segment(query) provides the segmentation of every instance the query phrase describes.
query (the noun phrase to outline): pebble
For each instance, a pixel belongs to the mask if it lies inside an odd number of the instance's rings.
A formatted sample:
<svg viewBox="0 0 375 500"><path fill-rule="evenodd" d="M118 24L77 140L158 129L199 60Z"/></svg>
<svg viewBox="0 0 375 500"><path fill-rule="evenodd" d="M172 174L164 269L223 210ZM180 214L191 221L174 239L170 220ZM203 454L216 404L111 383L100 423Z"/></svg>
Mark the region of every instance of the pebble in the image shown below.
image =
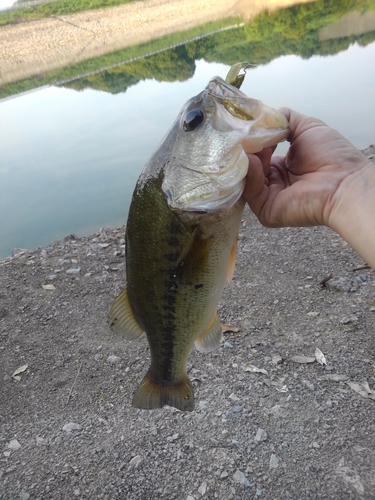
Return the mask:
<svg viewBox="0 0 375 500"><path fill-rule="evenodd" d="M82 427L81 425L76 423L71 422L69 423L64 425L62 429L65 432L70 433L74 431L78 431L82 429Z"/></svg>
<svg viewBox="0 0 375 500"><path fill-rule="evenodd" d="M135 467L138 467L142 461L142 457L140 455L136 455L136 456L132 458L129 462L129 465L131 465Z"/></svg>
<svg viewBox="0 0 375 500"><path fill-rule="evenodd" d="M205 482L204 481L198 489L198 492L203 496L204 496L207 490L207 483Z"/></svg>
<svg viewBox="0 0 375 500"><path fill-rule="evenodd" d="M246 477L244 473L239 470L238 470L234 473L233 478L234 482L238 483L248 487L250 486L250 482L249 481Z"/></svg>
<svg viewBox="0 0 375 500"><path fill-rule="evenodd" d="M237 407L236 405L233 409L233 412L236 413L241 413L243 411L243 407L239 405Z"/></svg>
<svg viewBox="0 0 375 500"><path fill-rule="evenodd" d="M254 439L255 442L257 443L261 442L266 441L268 436L266 431L261 428L258 428L256 435Z"/></svg>
<svg viewBox="0 0 375 500"><path fill-rule="evenodd" d="M282 364L283 360L281 356L279 355L275 355L273 356L272 357L272 362L275 366L276 365Z"/></svg>
<svg viewBox="0 0 375 500"><path fill-rule="evenodd" d="M241 401L240 400L240 398L233 393L231 393L229 397L229 399L230 399L235 402Z"/></svg>
<svg viewBox="0 0 375 500"><path fill-rule="evenodd" d="M186 500L195 500L195 497L194 497L190 495L189 494L186 498Z"/></svg>
<svg viewBox="0 0 375 500"><path fill-rule="evenodd" d="M20 495L20 500L29 500L30 496L31 495L27 492L22 492Z"/></svg>
<svg viewBox="0 0 375 500"><path fill-rule="evenodd" d="M276 469L279 465L280 460L279 459L275 454L271 454L269 467L272 469Z"/></svg>
<svg viewBox="0 0 375 500"><path fill-rule="evenodd" d="M180 434L176 433L171 436L167 437L167 441L170 442L176 441L178 439L179 435Z"/></svg>
<svg viewBox="0 0 375 500"><path fill-rule="evenodd" d="M12 450L17 450L21 448L21 444L15 439L12 439L8 445L8 448Z"/></svg>
<svg viewBox="0 0 375 500"><path fill-rule="evenodd" d="M70 268L66 270L66 274L73 275L79 274L81 270L81 268L77 267L79 268Z"/></svg>
<svg viewBox="0 0 375 500"><path fill-rule="evenodd" d="M117 356L113 355L111 355L107 358L107 362L111 364L115 364L120 362L121 360L121 358Z"/></svg>
<svg viewBox="0 0 375 500"><path fill-rule="evenodd" d="M228 472L224 471L220 474L220 478L222 479L224 479L229 476Z"/></svg>
<svg viewBox="0 0 375 500"><path fill-rule="evenodd" d="M352 287L352 283L347 279L342 277L334 277L329 280L325 283L325 287L329 290L341 292L348 292L350 291Z"/></svg>
<svg viewBox="0 0 375 500"><path fill-rule="evenodd" d="M229 348L233 348L233 346L230 342L226 341L224 343L224 347Z"/></svg>
<svg viewBox="0 0 375 500"><path fill-rule="evenodd" d="M339 323L344 324L349 324L349 323L358 321L358 317L354 315L352 315L350 316L345 317L339 321L341 322Z"/></svg>

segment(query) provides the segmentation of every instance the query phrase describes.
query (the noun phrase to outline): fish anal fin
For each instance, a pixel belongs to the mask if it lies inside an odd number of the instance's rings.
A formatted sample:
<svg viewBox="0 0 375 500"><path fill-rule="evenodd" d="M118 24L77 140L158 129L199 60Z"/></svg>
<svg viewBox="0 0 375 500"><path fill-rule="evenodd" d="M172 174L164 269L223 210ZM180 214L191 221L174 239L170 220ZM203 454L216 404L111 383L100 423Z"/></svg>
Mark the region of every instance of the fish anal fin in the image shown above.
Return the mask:
<svg viewBox="0 0 375 500"><path fill-rule="evenodd" d="M149 372L145 376L142 382L133 397L132 406L141 409L149 409L160 408L165 405L169 405L183 411L192 411L194 408L194 395L192 386L187 374L180 383L164 385L153 380Z"/></svg>
<svg viewBox="0 0 375 500"><path fill-rule="evenodd" d="M124 288L115 300L108 315L108 321L111 327L115 332L124 336L128 340L134 340L144 333L142 329L138 324L134 316L129 303L126 285Z"/></svg>
<svg viewBox="0 0 375 500"><path fill-rule="evenodd" d="M236 258L238 239L236 238L232 247L230 253L228 264L226 280L229 283L232 279L234 273Z"/></svg>
<svg viewBox="0 0 375 500"><path fill-rule="evenodd" d="M222 334L222 326L220 321L216 313L213 318L208 327L202 335L196 339L195 344L196 349L200 352L206 353L210 352L219 347L223 337Z"/></svg>

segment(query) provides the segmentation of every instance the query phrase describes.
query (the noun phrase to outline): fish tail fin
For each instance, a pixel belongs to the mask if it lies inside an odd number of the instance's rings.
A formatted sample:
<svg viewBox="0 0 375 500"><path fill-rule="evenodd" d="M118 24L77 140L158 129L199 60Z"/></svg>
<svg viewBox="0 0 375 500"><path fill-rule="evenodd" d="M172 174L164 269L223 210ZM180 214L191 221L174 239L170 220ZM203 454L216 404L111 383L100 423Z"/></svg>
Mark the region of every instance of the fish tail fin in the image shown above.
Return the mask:
<svg viewBox="0 0 375 500"><path fill-rule="evenodd" d="M142 409L149 409L160 408L166 405L174 407L183 411L192 411L194 408L194 395L192 385L187 375L185 377L180 383L169 385L163 385L153 380L149 372L148 371L133 397L132 404L134 407Z"/></svg>

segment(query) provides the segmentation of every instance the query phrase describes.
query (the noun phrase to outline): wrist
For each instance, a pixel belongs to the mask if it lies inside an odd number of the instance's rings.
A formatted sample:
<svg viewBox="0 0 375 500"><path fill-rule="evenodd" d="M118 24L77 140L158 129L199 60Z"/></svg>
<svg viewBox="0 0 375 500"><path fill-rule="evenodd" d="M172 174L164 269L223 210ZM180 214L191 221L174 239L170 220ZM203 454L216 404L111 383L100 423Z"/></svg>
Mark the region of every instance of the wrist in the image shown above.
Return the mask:
<svg viewBox="0 0 375 500"><path fill-rule="evenodd" d="M328 225L349 243L368 264L375 268L375 165L362 154L362 158L357 163L355 170L344 178L338 188L332 201L332 207L328 219Z"/></svg>

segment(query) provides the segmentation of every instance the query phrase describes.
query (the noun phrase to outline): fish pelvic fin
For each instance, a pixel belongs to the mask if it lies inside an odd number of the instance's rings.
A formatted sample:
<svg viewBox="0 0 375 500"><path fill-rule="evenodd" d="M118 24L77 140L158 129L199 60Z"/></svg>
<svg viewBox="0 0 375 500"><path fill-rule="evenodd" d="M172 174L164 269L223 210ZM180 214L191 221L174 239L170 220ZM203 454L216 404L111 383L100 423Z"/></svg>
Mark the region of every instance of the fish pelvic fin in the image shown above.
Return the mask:
<svg viewBox="0 0 375 500"><path fill-rule="evenodd" d="M134 407L142 409L149 409L160 408L166 405L171 406L183 411L192 411L194 408L194 395L192 385L186 374L185 378L180 382L172 385L165 385L154 381L149 372L145 376L139 387L133 396L132 405Z"/></svg>
<svg viewBox="0 0 375 500"><path fill-rule="evenodd" d="M124 336L128 340L134 340L144 333L142 329L138 324L132 312L128 298L126 285L124 288L115 300L108 315L108 321L111 327L115 332Z"/></svg>
<svg viewBox="0 0 375 500"><path fill-rule="evenodd" d="M236 258L238 240L236 237L236 239L232 246L229 258L227 271L226 280L229 283L232 279L234 273Z"/></svg>
<svg viewBox="0 0 375 500"><path fill-rule="evenodd" d="M213 318L208 327L202 335L196 339L195 344L196 349L200 352L205 353L210 352L219 347L222 340L222 326L220 321L216 313Z"/></svg>

